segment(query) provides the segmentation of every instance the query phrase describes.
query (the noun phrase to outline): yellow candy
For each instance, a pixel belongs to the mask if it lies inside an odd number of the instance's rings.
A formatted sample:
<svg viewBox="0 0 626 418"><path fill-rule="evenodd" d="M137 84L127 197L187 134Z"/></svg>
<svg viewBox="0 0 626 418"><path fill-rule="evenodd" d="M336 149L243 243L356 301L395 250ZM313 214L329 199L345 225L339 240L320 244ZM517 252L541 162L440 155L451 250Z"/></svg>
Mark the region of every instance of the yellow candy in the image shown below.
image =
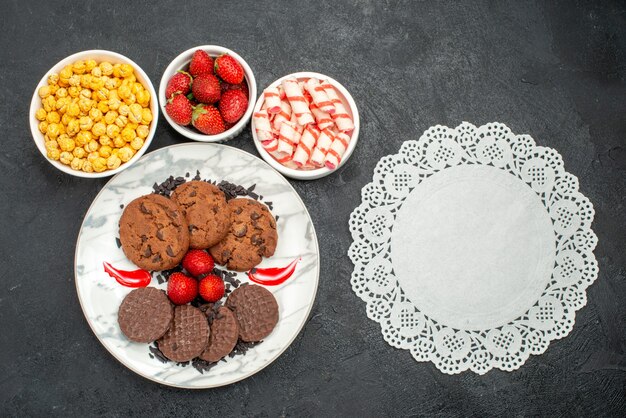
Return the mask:
<svg viewBox="0 0 626 418"><path fill-rule="evenodd" d="M81 159L79 158L84 158L85 154L86 156L86 151L81 147L77 147L75 149L74 147L73 153L74 157Z"/></svg>
<svg viewBox="0 0 626 418"><path fill-rule="evenodd" d="M104 114L108 112L110 110L106 101L100 101L97 106L98 110L99 110Z"/></svg>
<svg viewBox="0 0 626 418"><path fill-rule="evenodd" d="M67 125L66 131L69 136L73 136L79 133L80 131L80 124L78 119L72 119Z"/></svg>
<svg viewBox="0 0 626 418"><path fill-rule="evenodd" d="M104 87L104 81L102 78L98 78L94 77L91 81L89 87L92 90L97 90Z"/></svg>
<svg viewBox="0 0 626 418"><path fill-rule="evenodd" d="M87 88L80 90L80 98L82 98L91 99L92 95L92 91Z"/></svg>
<svg viewBox="0 0 626 418"><path fill-rule="evenodd" d="M102 77L103 74L101 69L99 68L101 67L94 67L91 71L91 75L98 78Z"/></svg>
<svg viewBox="0 0 626 418"><path fill-rule="evenodd" d="M124 104L121 104L118 110L119 115L128 116L130 112L130 109L128 105Z"/></svg>
<svg viewBox="0 0 626 418"><path fill-rule="evenodd" d="M121 133L121 136L124 141L129 142L133 140L136 136L136 134L135 130L128 127L127 127L123 129Z"/></svg>
<svg viewBox="0 0 626 418"><path fill-rule="evenodd" d="M99 66L102 72L102 74L109 76L113 73L113 66L111 63L104 61L99 64Z"/></svg>
<svg viewBox="0 0 626 418"><path fill-rule="evenodd" d="M80 129L82 130L89 131L93 127L93 123L92 119L88 116L83 116L79 118Z"/></svg>
<svg viewBox="0 0 626 418"><path fill-rule="evenodd" d="M120 82L118 78L109 78L109 79L105 81L105 88L110 89L108 90L113 90L118 88L120 84Z"/></svg>
<svg viewBox="0 0 626 418"><path fill-rule="evenodd" d="M142 121L142 111L143 109L140 104L136 103L133 104L128 107L130 111L128 117L130 122L137 124L141 123Z"/></svg>
<svg viewBox="0 0 626 418"><path fill-rule="evenodd" d="M113 110L109 110L104 116L104 121L109 125L114 123L119 113Z"/></svg>
<svg viewBox="0 0 626 418"><path fill-rule="evenodd" d="M39 108L36 112L35 116L37 120L41 121L46 120L47 113L44 108Z"/></svg>
<svg viewBox="0 0 626 418"><path fill-rule="evenodd" d="M126 143L122 138L121 136L116 136L113 140L113 145L117 148L125 147Z"/></svg>
<svg viewBox="0 0 626 418"><path fill-rule="evenodd" d="M75 74L82 74L85 72L86 68L85 62L82 60L78 60L72 65L72 69Z"/></svg>
<svg viewBox="0 0 626 418"><path fill-rule="evenodd" d="M67 133L69 123L75 118L67 114L67 112L63 114L63 115L61 118L61 123L66 127L66 131Z"/></svg>
<svg viewBox="0 0 626 418"><path fill-rule="evenodd" d="M89 112L89 116L94 122L98 122L103 118L103 114L100 110L96 108L92 108Z"/></svg>
<svg viewBox="0 0 626 418"><path fill-rule="evenodd" d="M138 150L141 149L144 143L143 139L139 138L140 137L135 137L131 142L130 140L130 145L134 150Z"/></svg>
<svg viewBox="0 0 626 418"><path fill-rule="evenodd" d="M77 74L73 74L68 80L68 84L71 86L80 86L81 84L81 76Z"/></svg>
<svg viewBox="0 0 626 418"><path fill-rule="evenodd" d="M52 150L48 150L47 153L48 158L52 159L53 160L59 160L60 156L60 151L57 149L50 149Z"/></svg>
<svg viewBox="0 0 626 418"><path fill-rule="evenodd" d="M46 134L48 126L49 125L47 121L43 120L45 121L41 121L38 126L39 129L42 134Z"/></svg>
<svg viewBox="0 0 626 418"><path fill-rule="evenodd" d="M81 87L85 88L85 89L89 88L92 78L91 74L85 74L81 76L81 81L80 83Z"/></svg>
<svg viewBox="0 0 626 418"><path fill-rule="evenodd" d="M149 135L149 127L145 125L141 125L137 127L136 132L138 137L144 139Z"/></svg>
<svg viewBox="0 0 626 418"><path fill-rule="evenodd" d="M87 60L85 63L85 71L88 72L89 72L98 65L96 61L94 60Z"/></svg>
<svg viewBox="0 0 626 418"><path fill-rule="evenodd" d="M70 116L75 117L79 115L81 110L77 102L72 102L67 106L66 113Z"/></svg>
<svg viewBox="0 0 626 418"><path fill-rule="evenodd" d="M39 96L43 99L48 97L51 93L50 92L51 90L49 85L45 85L45 86L40 87L38 91Z"/></svg>
<svg viewBox="0 0 626 418"><path fill-rule="evenodd" d="M92 173L94 170L92 164L88 161L84 161L82 168L81 168L83 172Z"/></svg>
<svg viewBox="0 0 626 418"><path fill-rule="evenodd" d="M126 162L130 160L134 154L134 152L131 147L125 146L119 149L119 153L118 155L122 162Z"/></svg>
<svg viewBox="0 0 626 418"><path fill-rule="evenodd" d="M150 94L147 90L143 90L137 93L136 94L136 99L137 103L138 103L144 107L148 107L148 106L150 102Z"/></svg>
<svg viewBox="0 0 626 418"><path fill-rule="evenodd" d="M111 155L107 160L107 168L111 170L118 168L121 164L121 159L116 155Z"/></svg>
<svg viewBox="0 0 626 418"><path fill-rule="evenodd" d="M106 145L99 147L98 154L102 157L107 158L111 155L112 149L110 146Z"/></svg>
<svg viewBox="0 0 626 418"><path fill-rule="evenodd" d="M121 77L125 77L124 78L128 77L132 75L134 71L133 67L129 64L121 64L119 73Z"/></svg>
<svg viewBox="0 0 626 418"><path fill-rule="evenodd" d="M67 134L63 134L58 137L57 142L61 150L70 152L74 150L75 146L75 141L68 136Z"/></svg>
<svg viewBox="0 0 626 418"><path fill-rule="evenodd" d="M75 140L77 145L79 146L83 146L90 142L92 139L92 135L90 131L80 131L76 136Z"/></svg>
<svg viewBox="0 0 626 418"><path fill-rule="evenodd" d="M49 112L46 116L46 120L50 123L54 123L56 124L60 122L60 114L54 111L53 112Z"/></svg>
<svg viewBox="0 0 626 418"><path fill-rule="evenodd" d="M59 75L55 73L49 75L48 80L47 80L49 85L55 85L58 83L59 79Z"/></svg>
<svg viewBox="0 0 626 418"><path fill-rule="evenodd" d="M56 101L54 97L53 96L49 96L42 100L42 102L43 108L48 112L53 111L56 107Z"/></svg>
<svg viewBox="0 0 626 418"><path fill-rule="evenodd" d="M71 164L71 162L74 158L73 154L72 154L69 152L65 151L60 153L60 162L67 165Z"/></svg>
<svg viewBox="0 0 626 418"><path fill-rule="evenodd" d="M98 158L99 158L99 153L97 152L90 152L87 157L87 161L91 162L93 164L94 161Z"/></svg>
<svg viewBox="0 0 626 418"><path fill-rule="evenodd" d="M128 122L128 121L127 117L123 115L119 115L116 119L114 123L121 128L123 128Z"/></svg>
<svg viewBox="0 0 626 418"><path fill-rule="evenodd" d="M109 91L107 88L103 87L96 91L96 98L101 101L108 100L109 95Z"/></svg>
<svg viewBox="0 0 626 418"><path fill-rule="evenodd" d="M72 169L79 171L81 170L84 163L84 159L75 157L74 160L73 158L70 165Z"/></svg>
<svg viewBox="0 0 626 418"><path fill-rule="evenodd" d="M56 94L55 94L57 98L63 98L68 96L68 92L66 88L65 88L62 87L57 89Z"/></svg>
<svg viewBox="0 0 626 418"><path fill-rule="evenodd" d="M106 133L108 137L114 138L120 135L120 127L114 124L109 124L111 125L107 125L106 129Z"/></svg>
<svg viewBox="0 0 626 418"><path fill-rule="evenodd" d="M99 156L92 164L95 172L102 172L106 170L107 170L107 159L100 157Z"/></svg>
<svg viewBox="0 0 626 418"><path fill-rule="evenodd" d="M144 90L143 85L140 83L136 82L132 84L131 89L131 93L136 95L140 92Z"/></svg>
<svg viewBox="0 0 626 418"><path fill-rule="evenodd" d="M102 122L98 122L93 125L92 132L94 136L99 137L106 134L106 125Z"/></svg>
<svg viewBox="0 0 626 418"><path fill-rule="evenodd" d="M88 113L90 109L91 109L93 105L93 101L90 99L83 97L78 102L81 112Z"/></svg>
<svg viewBox="0 0 626 418"><path fill-rule="evenodd" d="M85 146L84 144L85 151L90 152L88 153L94 152L98 150L100 145L99 145L98 141L91 139L93 140L89 141Z"/></svg>
<svg viewBox="0 0 626 418"><path fill-rule="evenodd" d="M61 134L60 129L58 124L54 123L50 123L47 128L46 133L49 137L51 139L55 139Z"/></svg>
<svg viewBox="0 0 626 418"><path fill-rule="evenodd" d="M75 98L79 96L80 94L80 87L76 86L71 86L67 89L70 97Z"/></svg>
<svg viewBox="0 0 626 418"><path fill-rule="evenodd" d="M68 79L73 75L73 71L72 66L66 66L60 71L59 76L60 79Z"/></svg>
<svg viewBox="0 0 626 418"><path fill-rule="evenodd" d="M53 140L47 140L45 143L45 147L47 151L60 148L59 147L57 141Z"/></svg>
<svg viewBox="0 0 626 418"><path fill-rule="evenodd" d="M112 140L109 136L105 135L101 135L98 140L102 147L103 146L109 146L113 145L113 141Z"/></svg>

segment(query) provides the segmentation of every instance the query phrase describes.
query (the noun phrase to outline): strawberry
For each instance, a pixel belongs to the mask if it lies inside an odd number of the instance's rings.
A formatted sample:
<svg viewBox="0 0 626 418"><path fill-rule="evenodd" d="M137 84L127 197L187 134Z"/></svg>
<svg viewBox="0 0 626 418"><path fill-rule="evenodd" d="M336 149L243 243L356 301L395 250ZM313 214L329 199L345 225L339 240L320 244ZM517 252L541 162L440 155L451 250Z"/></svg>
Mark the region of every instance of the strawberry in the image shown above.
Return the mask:
<svg viewBox="0 0 626 418"><path fill-rule="evenodd" d="M215 73L224 81L230 84L239 84L243 82L244 76L244 71L242 67L234 58L227 54L223 54L216 59L214 65L215 69Z"/></svg>
<svg viewBox="0 0 626 418"><path fill-rule="evenodd" d="M241 118L246 111L248 106L248 99L242 90L226 90L223 94L219 104L219 109L225 122L230 123L235 123Z"/></svg>
<svg viewBox="0 0 626 418"><path fill-rule="evenodd" d="M192 120L192 106L190 101L185 95L181 94L176 94L168 100L165 108L166 112L175 123L185 126L190 124Z"/></svg>
<svg viewBox="0 0 626 418"><path fill-rule="evenodd" d="M190 92L192 82L192 78L190 74L184 71L178 71L168 82L165 93L166 98L169 99L174 93L178 93L186 95Z"/></svg>
<svg viewBox="0 0 626 418"><path fill-rule="evenodd" d="M176 272L169 275L167 290L167 295L172 302L177 305L182 305L190 302L196 298L198 294L198 282L194 279L180 272Z"/></svg>
<svg viewBox="0 0 626 418"><path fill-rule="evenodd" d="M205 277L200 281L199 286L199 291L200 295L205 301L210 302L216 302L221 299L224 295L225 290L225 286L223 280L219 277L215 275L211 274Z"/></svg>
<svg viewBox="0 0 626 418"><path fill-rule="evenodd" d="M214 61L205 51L201 50L196 50L193 55L189 67L189 72L194 78L201 75L206 74L213 74Z"/></svg>
<svg viewBox="0 0 626 418"><path fill-rule="evenodd" d="M192 119L192 123L194 127L203 133L209 135L215 135L224 132L225 130L224 122L220 113L216 107L209 105L200 104L194 108Z"/></svg>
<svg viewBox="0 0 626 418"><path fill-rule="evenodd" d="M227 90L239 90L243 91L247 98L249 96L249 92L248 88L247 83L243 82L239 84L235 84L221 83L221 87L222 93L226 91Z"/></svg>
<svg viewBox="0 0 626 418"><path fill-rule="evenodd" d="M207 104L213 104L220 100L221 90L219 79L212 74L204 74L195 78L192 87L193 96L199 102Z"/></svg>
<svg viewBox="0 0 626 418"><path fill-rule="evenodd" d="M214 261L211 255L206 252L207 251L196 249L192 249L183 257L182 264L183 268L189 272L192 276L197 277L201 275L206 274L212 271L214 267Z"/></svg>

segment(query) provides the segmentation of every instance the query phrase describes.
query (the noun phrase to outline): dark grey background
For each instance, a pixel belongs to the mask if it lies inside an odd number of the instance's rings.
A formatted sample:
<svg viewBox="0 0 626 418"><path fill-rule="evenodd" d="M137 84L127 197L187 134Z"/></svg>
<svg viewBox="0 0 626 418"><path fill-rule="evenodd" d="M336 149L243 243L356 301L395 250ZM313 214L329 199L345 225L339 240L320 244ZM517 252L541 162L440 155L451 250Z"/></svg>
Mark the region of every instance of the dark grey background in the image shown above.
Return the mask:
<svg viewBox="0 0 626 418"><path fill-rule="evenodd" d="M256 2L158 1L149 7L134 6L128 1L78 2L33 2L13 0L0 4L0 205L3 220L0 227L2 275L0 291L0 409L3 415L73 415L352 416L400 416L423 415L462 416L514 415L617 416L626 414L626 82L626 3L622 2L493 2L489 3L260 1ZM106 181L75 178L57 171L39 154L30 137L27 112L35 85L51 66L73 52L96 48L110 49L131 57L147 72L156 87L166 66L179 52L200 44L218 44L234 49L251 64L261 89L280 76L296 71L319 71L337 79L350 90L359 107L362 123L360 141L350 161L334 175L311 182L292 182L307 205L317 229L322 257L320 287L310 321L291 347L270 367L242 382L214 390L186 391L160 386L138 376L121 365L101 346L85 322L76 296L73 269L75 242L84 212ZM514 132L531 134L539 145L553 147L562 154L566 169L579 177L581 192L590 198L597 210L593 228L600 240L595 252L601 269L597 282L588 289L588 305L578 312L574 329L567 338L552 343L544 355L531 357L519 371L446 376L429 363L416 363L408 352L394 349L384 342L378 325L366 318L365 305L350 290L351 263L346 255L350 242L348 215L360 202L360 189L370 180L376 163L383 155L395 153L403 141L416 138L434 123L455 126L465 120L478 125L493 121L505 122ZM150 150L185 141L162 118ZM229 144L256 154L248 129Z"/></svg>

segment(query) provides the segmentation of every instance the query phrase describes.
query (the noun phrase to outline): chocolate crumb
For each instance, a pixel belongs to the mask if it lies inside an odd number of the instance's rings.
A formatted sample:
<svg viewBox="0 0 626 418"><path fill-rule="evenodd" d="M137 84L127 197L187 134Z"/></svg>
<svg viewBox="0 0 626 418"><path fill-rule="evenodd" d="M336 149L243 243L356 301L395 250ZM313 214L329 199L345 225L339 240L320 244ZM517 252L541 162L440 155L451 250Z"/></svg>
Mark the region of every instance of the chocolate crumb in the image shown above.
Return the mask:
<svg viewBox="0 0 626 418"><path fill-rule="evenodd" d="M124 208L124 204L120 204L120 209L123 209Z"/></svg>
<svg viewBox="0 0 626 418"><path fill-rule="evenodd" d="M121 245L121 241L119 237L115 237L116 244L118 248L121 248L122 244Z"/></svg>

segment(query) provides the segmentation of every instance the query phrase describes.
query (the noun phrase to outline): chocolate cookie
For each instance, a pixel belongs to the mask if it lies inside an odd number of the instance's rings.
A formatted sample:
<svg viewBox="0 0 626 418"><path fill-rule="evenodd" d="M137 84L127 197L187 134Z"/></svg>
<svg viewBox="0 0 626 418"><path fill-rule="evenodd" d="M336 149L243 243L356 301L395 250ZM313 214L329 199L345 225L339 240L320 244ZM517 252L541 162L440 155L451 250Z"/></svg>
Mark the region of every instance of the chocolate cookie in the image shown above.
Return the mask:
<svg viewBox="0 0 626 418"><path fill-rule="evenodd" d="M122 248L127 258L142 269L156 271L171 269L180 263L189 247L189 235L187 223L176 203L165 197L154 194L138 197L127 205L119 221L120 237Z"/></svg>
<svg viewBox="0 0 626 418"><path fill-rule="evenodd" d="M118 321L120 328L123 333L129 340L137 342L148 343L156 340L163 336L169 328L173 318L174 309L164 291L153 287L146 287L132 290L123 300L119 308L118 315Z"/></svg>
<svg viewBox="0 0 626 418"><path fill-rule="evenodd" d="M220 242L230 230L230 219L228 207L224 194L218 187L203 181L190 181L176 188L171 197L180 207L189 225L190 237L190 247L197 249L206 249Z"/></svg>
<svg viewBox="0 0 626 418"><path fill-rule="evenodd" d="M217 314L210 327L210 334L208 346L200 356L201 359L210 362L217 362L231 352L235 346L237 342L239 334L239 327L236 317L230 309L226 307L220 307Z"/></svg>
<svg viewBox="0 0 626 418"><path fill-rule="evenodd" d="M278 305L273 294L263 287L256 285L246 285L238 288L229 295L225 305L233 311L239 325L239 337L246 342L254 342L262 340L269 335L277 324L279 315Z"/></svg>
<svg viewBox="0 0 626 418"><path fill-rule="evenodd" d="M196 308L190 305L175 306L173 321L169 329L163 337L157 341L158 349L169 359L176 362L183 362L191 360L201 354L207 346L210 331L207 319L203 312Z"/></svg>
<svg viewBox="0 0 626 418"><path fill-rule="evenodd" d="M238 198L228 201L231 224L229 232L223 240L209 250L218 264L227 266L229 270L246 271L261 263L263 257L269 257L273 255L276 247L278 238L275 219L265 205L255 200L244 198Z"/></svg>

